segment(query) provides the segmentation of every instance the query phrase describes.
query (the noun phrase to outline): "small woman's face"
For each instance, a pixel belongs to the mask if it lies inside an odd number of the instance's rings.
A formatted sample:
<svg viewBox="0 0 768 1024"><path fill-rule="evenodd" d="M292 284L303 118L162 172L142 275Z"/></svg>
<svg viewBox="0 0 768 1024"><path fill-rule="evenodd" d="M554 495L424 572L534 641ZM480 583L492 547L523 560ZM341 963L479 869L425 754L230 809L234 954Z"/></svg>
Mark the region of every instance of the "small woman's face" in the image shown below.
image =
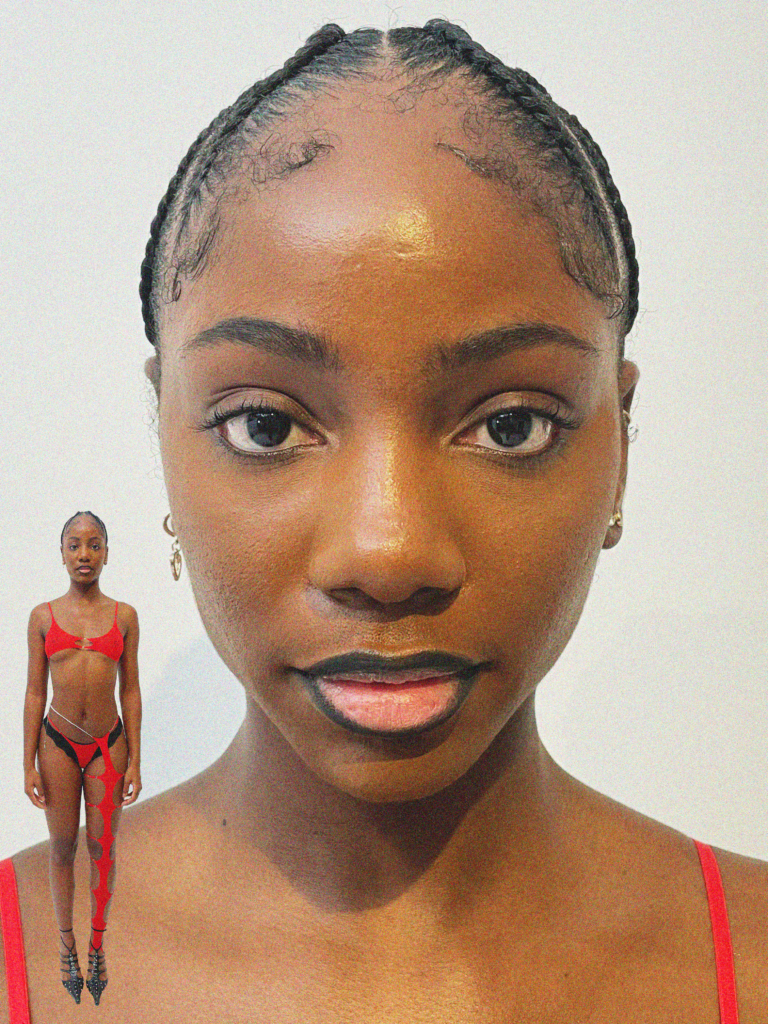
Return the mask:
<svg viewBox="0 0 768 1024"><path fill-rule="evenodd" d="M87 517L80 517L70 524L64 535L61 547L63 562L71 579L79 583L91 583L98 578L107 559L107 549L102 532L98 525Z"/></svg>
<svg viewBox="0 0 768 1024"><path fill-rule="evenodd" d="M436 792L467 772L514 716L559 656L578 622L601 548L615 543L619 529L607 525L623 494L626 448L620 415L637 377L632 363L617 369L617 329L598 300L565 275L551 228L435 141L468 148L459 114L426 96L410 113L395 113L384 99L341 91L334 103L318 98L313 114L338 142L312 164L225 207L215 254L206 270L161 317L160 443L171 509L202 619L219 654L287 742L314 772L342 790L370 800L414 799ZM441 650L481 666L471 674L418 684L313 681L300 673L315 662L352 651L394 656Z"/></svg>

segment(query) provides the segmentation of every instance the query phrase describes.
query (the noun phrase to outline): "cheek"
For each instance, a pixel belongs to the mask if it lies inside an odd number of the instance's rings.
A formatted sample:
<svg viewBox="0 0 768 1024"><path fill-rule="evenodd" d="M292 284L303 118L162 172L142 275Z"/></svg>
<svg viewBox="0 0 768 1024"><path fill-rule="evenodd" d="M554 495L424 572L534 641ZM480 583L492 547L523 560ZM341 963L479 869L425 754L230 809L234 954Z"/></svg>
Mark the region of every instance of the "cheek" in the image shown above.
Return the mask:
<svg viewBox="0 0 768 1024"><path fill-rule="evenodd" d="M581 438L577 449L556 463L544 482L522 485L506 503L504 523L487 524L484 530L486 557L482 560L483 576L478 585L485 594L476 607L491 610L503 647L498 656L511 676L525 692L537 684L554 664L573 633L583 609L606 534L620 469L620 449L611 440L610 413L599 417L590 431L593 436Z"/></svg>
<svg viewBox="0 0 768 1024"><path fill-rule="evenodd" d="M244 682L253 677L259 653L279 647L280 598L292 580L291 566L298 564L295 516L275 492L279 475L257 470L261 483L223 458L200 435L171 420L165 424L161 413L160 439L166 486L173 520L200 615L216 650L233 673ZM265 630L270 638L269 648L258 641L266 639Z"/></svg>

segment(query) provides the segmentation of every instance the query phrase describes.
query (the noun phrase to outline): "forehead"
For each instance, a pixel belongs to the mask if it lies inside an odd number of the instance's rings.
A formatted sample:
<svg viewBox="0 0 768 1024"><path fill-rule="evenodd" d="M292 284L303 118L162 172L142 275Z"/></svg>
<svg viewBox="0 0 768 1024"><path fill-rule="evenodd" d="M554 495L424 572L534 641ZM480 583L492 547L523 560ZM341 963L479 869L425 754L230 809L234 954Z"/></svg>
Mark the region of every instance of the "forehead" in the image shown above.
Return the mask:
<svg viewBox="0 0 768 1024"><path fill-rule="evenodd" d="M163 338L180 342L222 319L245 314L331 326L327 321L345 319L363 329L374 326L411 334L421 324L433 334L450 335L491 325L513 303L517 320L553 322L574 331L604 334L607 346L615 344L615 333L598 301L564 273L554 227L506 188L475 173L456 151L472 156L506 144L470 93L454 82L419 93L404 93L400 82L380 81L350 86L344 84L305 103L262 142L259 156L242 162L240 179L219 206L217 238L202 275L185 282L179 301L163 308ZM319 141L314 160L286 174L270 177L270 168ZM264 179L257 187L247 180L255 169Z"/></svg>
<svg viewBox="0 0 768 1024"><path fill-rule="evenodd" d="M64 538L81 539L89 539L93 537L104 540L103 530L92 520L88 517L79 517L68 526L64 534Z"/></svg>

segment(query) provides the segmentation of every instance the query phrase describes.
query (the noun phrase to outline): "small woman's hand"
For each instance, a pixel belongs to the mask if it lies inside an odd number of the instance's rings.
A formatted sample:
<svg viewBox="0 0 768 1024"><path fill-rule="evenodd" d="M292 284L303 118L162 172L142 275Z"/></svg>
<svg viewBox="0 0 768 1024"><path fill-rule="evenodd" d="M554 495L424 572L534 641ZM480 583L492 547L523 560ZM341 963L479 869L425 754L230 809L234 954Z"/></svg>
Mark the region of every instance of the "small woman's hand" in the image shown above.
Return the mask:
<svg viewBox="0 0 768 1024"><path fill-rule="evenodd" d="M33 804L40 809L44 809L46 805L44 791L40 774L35 768L30 768L25 770L25 792Z"/></svg>
<svg viewBox="0 0 768 1024"><path fill-rule="evenodd" d="M126 806L134 802L137 798L142 788L142 786L139 767L129 764L124 775L122 805Z"/></svg>

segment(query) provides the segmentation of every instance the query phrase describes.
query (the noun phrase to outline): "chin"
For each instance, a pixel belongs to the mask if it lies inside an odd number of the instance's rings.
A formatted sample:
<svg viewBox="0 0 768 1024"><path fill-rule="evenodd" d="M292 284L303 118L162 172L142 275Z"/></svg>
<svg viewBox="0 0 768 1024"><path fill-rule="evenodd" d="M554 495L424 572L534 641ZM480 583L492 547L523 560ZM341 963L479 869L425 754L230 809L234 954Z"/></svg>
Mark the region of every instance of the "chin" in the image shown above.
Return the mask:
<svg viewBox="0 0 768 1024"><path fill-rule="evenodd" d="M488 736L488 743L475 741L471 743L456 730L446 730L444 725L430 732L402 739L368 737L365 745L345 745L345 749L303 751L293 748L311 772L332 788L358 800L378 804L398 803L423 800L433 797L465 776L480 759L494 737Z"/></svg>
<svg viewBox="0 0 768 1024"><path fill-rule="evenodd" d="M425 800L437 794L459 779L464 772L446 771L423 772L411 763L404 769L401 761L388 764L349 766L346 771L338 769L324 774L324 780L336 789L358 800L374 804L392 804Z"/></svg>

